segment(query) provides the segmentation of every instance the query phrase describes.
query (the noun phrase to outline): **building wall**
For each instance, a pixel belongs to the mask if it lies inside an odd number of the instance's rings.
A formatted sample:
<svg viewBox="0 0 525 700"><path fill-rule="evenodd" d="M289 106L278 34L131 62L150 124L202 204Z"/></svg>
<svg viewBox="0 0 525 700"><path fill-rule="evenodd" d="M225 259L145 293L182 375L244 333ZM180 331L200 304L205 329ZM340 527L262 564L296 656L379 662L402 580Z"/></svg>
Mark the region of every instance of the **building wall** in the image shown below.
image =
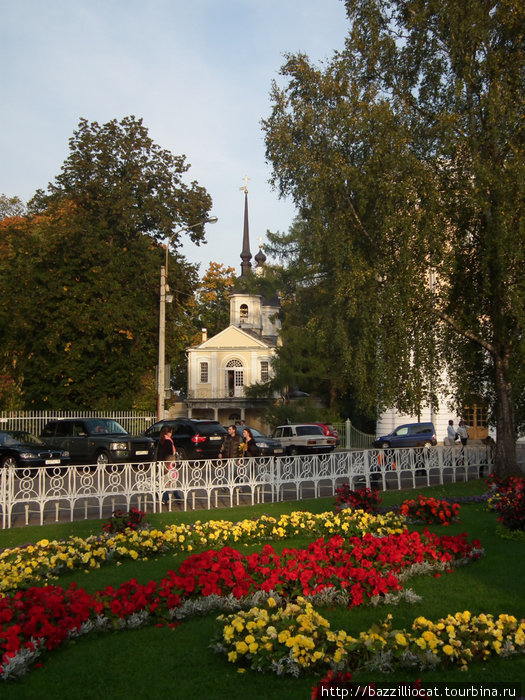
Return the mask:
<svg viewBox="0 0 525 700"><path fill-rule="evenodd" d="M261 362L268 362L268 372L271 372L271 361L276 349L261 344L260 346L244 347L239 346L239 337L233 338L231 334L223 334L220 340L221 346L215 348L210 345L210 341L196 348L188 349L188 394L190 398L203 398L216 399L231 396L231 387L228 383L227 378L228 372L238 372L242 370L243 382L244 387L252 385L261 381ZM201 363L208 363L208 381L202 382ZM241 387L236 387L234 396L243 396L244 392ZM229 341L235 341L236 345L225 346Z"/></svg>

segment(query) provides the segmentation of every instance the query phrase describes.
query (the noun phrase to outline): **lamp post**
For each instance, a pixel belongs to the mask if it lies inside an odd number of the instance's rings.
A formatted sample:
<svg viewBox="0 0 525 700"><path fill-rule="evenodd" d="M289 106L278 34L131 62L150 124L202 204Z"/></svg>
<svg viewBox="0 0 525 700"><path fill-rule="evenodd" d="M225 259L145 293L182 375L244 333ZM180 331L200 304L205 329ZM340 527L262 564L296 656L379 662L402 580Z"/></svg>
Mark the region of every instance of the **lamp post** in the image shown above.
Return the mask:
<svg viewBox="0 0 525 700"><path fill-rule="evenodd" d="M158 367L157 376L157 419L160 420L164 418L165 386L166 381L165 362L165 342L166 320L166 300L169 287L167 282L168 260L168 253L171 242L175 236L184 231L189 230L208 223L210 224L218 222L218 218L214 216L192 225L183 227L176 231L170 236L166 245L166 250L165 265L161 265L160 280L160 296L159 319Z"/></svg>

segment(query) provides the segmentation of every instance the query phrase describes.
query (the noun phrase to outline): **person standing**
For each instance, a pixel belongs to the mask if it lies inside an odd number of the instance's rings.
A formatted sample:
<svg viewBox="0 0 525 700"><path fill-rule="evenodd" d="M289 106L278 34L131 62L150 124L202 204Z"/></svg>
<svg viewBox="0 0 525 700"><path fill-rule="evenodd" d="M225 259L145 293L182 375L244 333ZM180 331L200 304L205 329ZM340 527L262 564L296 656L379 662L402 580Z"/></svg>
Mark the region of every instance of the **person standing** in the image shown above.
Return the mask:
<svg viewBox="0 0 525 700"><path fill-rule="evenodd" d="M464 421L460 419L457 432L460 438L462 445L465 446L467 445L467 441L469 436L468 431L470 428L470 426L466 425Z"/></svg>
<svg viewBox="0 0 525 700"><path fill-rule="evenodd" d="M225 437L218 456L221 459L226 459L237 458L240 456L241 448L240 450L241 438L238 434L235 424L228 425L228 433Z"/></svg>
<svg viewBox="0 0 525 700"><path fill-rule="evenodd" d="M245 451L246 456L253 457L260 456L260 450L256 443L252 433L249 428L245 427L243 431L244 442L246 446Z"/></svg>
<svg viewBox="0 0 525 700"><path fill-rule="evenodd" d="M449 420L449 423L447 428L447 432L448 444L453 446L455 442L458 437L458 435L455 428L454 427L453 420Z"/></svg>
<svg viewBox="0 0 525 700"><path fill-rule="evenodd" d="M173 460L174 460L176 452L174 443L172 437L172 429L169 425L165 425L161 430L159 442L157 449L157 462L164 462L165 468L165 476L170 480L174 480L173 477L178 478ZM163 505L167 505L169 501L169 491L163 492L162 501ZM182 500L182 494L178 491L172 491L175 498Z"/></svg>

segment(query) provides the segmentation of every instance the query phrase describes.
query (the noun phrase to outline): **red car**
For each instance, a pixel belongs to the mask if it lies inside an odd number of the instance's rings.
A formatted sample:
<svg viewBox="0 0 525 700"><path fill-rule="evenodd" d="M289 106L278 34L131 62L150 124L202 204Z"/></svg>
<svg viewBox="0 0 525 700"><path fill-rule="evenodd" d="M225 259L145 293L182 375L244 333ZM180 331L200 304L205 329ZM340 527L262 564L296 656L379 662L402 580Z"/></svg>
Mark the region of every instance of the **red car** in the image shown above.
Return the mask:
<svg viewBox="0 0 525 700"><path fill-rule="evenodd" d="M339 434L337 430L330 424L318 423L313 423L319 426L323 429L323 433L327 436L336 438L336 445L339 445L340 441Z"/></svg>

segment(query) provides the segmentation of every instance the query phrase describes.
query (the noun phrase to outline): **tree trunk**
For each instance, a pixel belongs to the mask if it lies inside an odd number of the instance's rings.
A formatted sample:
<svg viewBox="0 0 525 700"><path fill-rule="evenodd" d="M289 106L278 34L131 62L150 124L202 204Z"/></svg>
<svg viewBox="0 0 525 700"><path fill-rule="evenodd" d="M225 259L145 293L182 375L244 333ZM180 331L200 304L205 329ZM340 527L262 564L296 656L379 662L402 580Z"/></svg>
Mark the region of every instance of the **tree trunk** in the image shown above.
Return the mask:
<svg viewBox="0 0 525 700"><path fill-rule="evenodd" d="M497 439L495 461L495 472L497 476L502 477L521 473L518 467L516 455L516 439L514 413L512 398L512 387L509 375L509 369L508 352L501 355L494 355L496 402L496 413Z"/></svg>

